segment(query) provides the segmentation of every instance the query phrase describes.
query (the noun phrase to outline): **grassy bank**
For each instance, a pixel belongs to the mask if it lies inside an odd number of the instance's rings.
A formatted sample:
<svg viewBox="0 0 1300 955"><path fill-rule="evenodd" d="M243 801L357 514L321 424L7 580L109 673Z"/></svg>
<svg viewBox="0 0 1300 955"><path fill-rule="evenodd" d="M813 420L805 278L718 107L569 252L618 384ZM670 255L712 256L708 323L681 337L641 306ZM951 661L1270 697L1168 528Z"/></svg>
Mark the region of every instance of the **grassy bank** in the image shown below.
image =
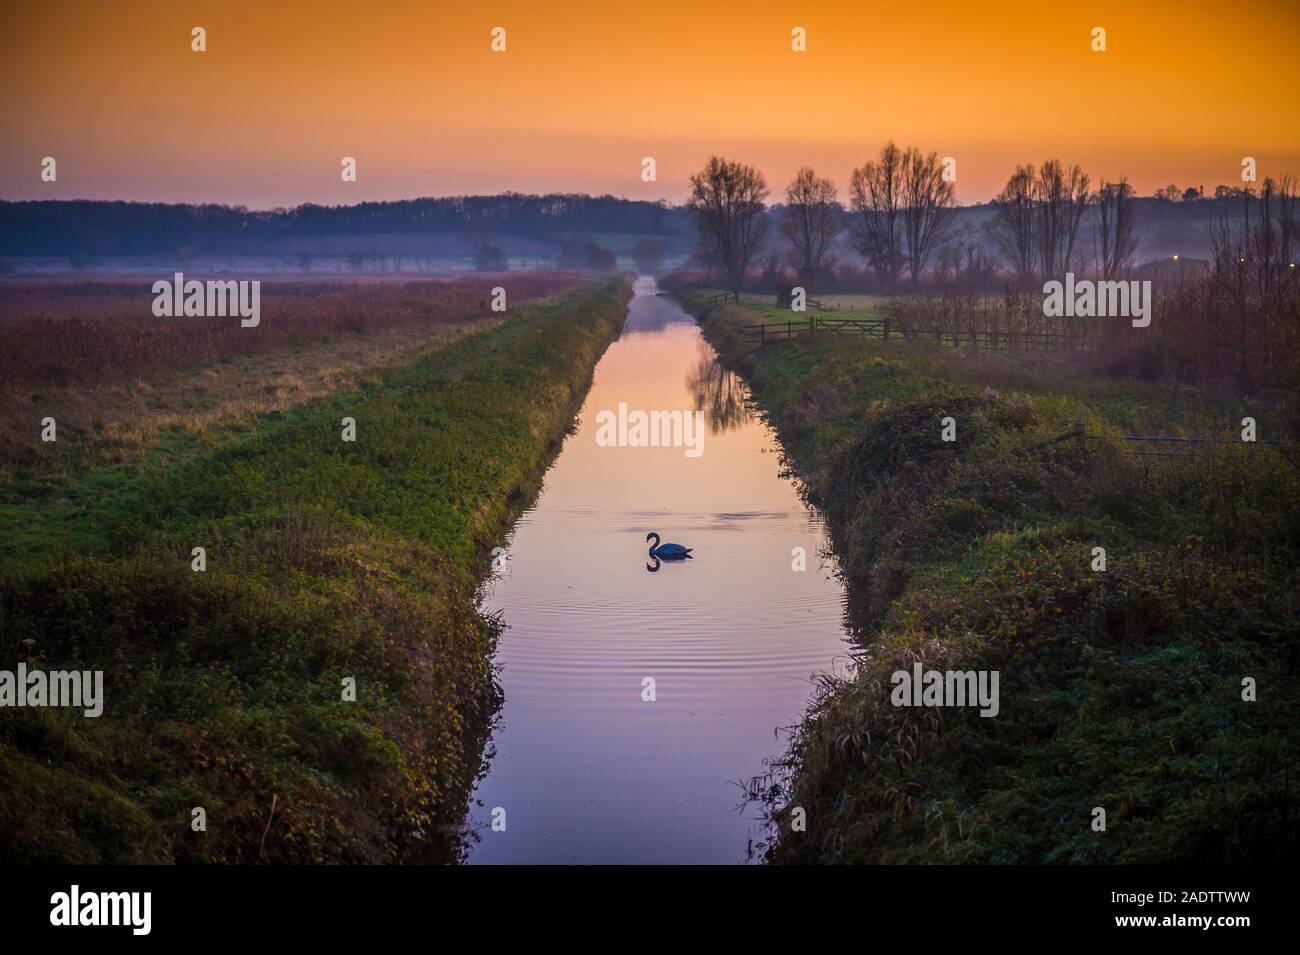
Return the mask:
<svg viewBox="0 0 1300 955"><path fill-rule="evenodd" d="M356 387L365 369L395 362L443 339L486 328L501 318L488 307L492 287L505 281L513 307L559 294L582 281L573 273L514 273L507 278L478 276L436 281L369 283L270 281L262 291L267 321L250 330L220 317L160 321L152 315L150 282L137 279L95 282L0 282L0 494L19 499L48 496L87 471L111 464L136 464L150 448L198 436L211 448L224 430L246 426L256 414L286 410L337 391ZM46 415L56 418L61 441L42 443L39 423Z"/></svg>
<svg viewBox="0 0 1300 955"><path fill-rule="evenodd" d="M725 361L744 373L830 527L863 643L855 675L823 682L807 715L754 793L769 805L776 834L767 856L775 862L1241 862L1286 859L1296 845L1297 659L1300 654L1300 481L1295 467L1269 447L1230 444L1195 460L1171 462L1127 454L1117 435L1128 432L1238 435L1242 416L1256 416L1262 437L1270 437L1271 409L1168 385L1091 379L1044 355L1031 366L979 355L823 334L755 349L735 332L756 316L732 304L712 309L683 292ZM919 661L928 669L1000 671L1000 713L986 719L974 708L894 707L891 674ZM1081 421L1091 439L1035 446ZM792 807L806 811L807 832L791 831ZM957 442L940 440L944 417L956 419ZM1243 702L1243 678L1256 682L1258 701ZM1093 831L1094 807L1106 809L1106 831ZM1093 548L1106 548L1106 570L1093 570Z"/></svg>
<svg viewBox="0 0 1300 955"><path fill-rule="evenodd" d="M169 458L152 454L130 473L73 478L104 485L73 513L59 507L34 509L28 539L57 542L34 561L26 551L8 553L0 589L0 668L103 669L106 703L99 719L54 709L0 709L0 856L7 861L140 862L366 861L445 860L454 854L469 788L480 765L485 726L498 698L490 663L495 629L474 608L489 549L535 490L590 381L593 366L624 320L628 284L618 281L513 312L499 325L366 375L366 384L295 408L265 412L209 449ZM191 570L193 547L206 548L206 571ZM342 418L356 421L356 442L341 441ZM206 811L207 832L192 831L193 808ZM356 702L342 699L347 678L355 680Z"/></svg>

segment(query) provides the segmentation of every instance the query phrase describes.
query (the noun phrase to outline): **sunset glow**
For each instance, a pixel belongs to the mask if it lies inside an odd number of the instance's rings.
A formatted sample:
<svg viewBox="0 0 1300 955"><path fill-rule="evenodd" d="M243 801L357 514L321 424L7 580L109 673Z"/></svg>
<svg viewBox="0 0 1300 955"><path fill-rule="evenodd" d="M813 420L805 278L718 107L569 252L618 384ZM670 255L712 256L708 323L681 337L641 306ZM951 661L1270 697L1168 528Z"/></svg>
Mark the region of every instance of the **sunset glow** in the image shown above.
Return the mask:
<svg viewBox="0 0 1300 955"><path fill-rule="evenodd" d="M1262 177L1300 172L1300 125L1294 121L1300 29L1289 3L1095 4L1072 10L1021 3L940 3L927 9L754 3L740 13L682 1L614 8L590 3L505 3L462 11L422 2L371 8L357 3L142 3L85 5L45 2L8 4L0 18L6 49L0 67L5 99L0 165L3 199L78 198L221 202L261 207L469 193L575 191L682 201L689 175L712 152L734 155L760 167L775 187L808 162L843 188L849 172L891 138L958 158L958 200L982 201L998 190L1015 164L1059 155L1099 178L1126 174L1143 194L1169 183L1206 186L1238 183L1241 157L1255 156ZM342 183L338 166L345 155L357 158L358 182ZM58 183L40 181L40 160L58 157ZM1092 52L1089 33L1098 25L1107 31L1107 52ZM190 30L206 28L208 52L191 52ZM807 29L807 53L791 52L790 30ZM507 29L507 52L490 51L490 30ZM643 156L656 157L657 181L641 182Z"/></svg>

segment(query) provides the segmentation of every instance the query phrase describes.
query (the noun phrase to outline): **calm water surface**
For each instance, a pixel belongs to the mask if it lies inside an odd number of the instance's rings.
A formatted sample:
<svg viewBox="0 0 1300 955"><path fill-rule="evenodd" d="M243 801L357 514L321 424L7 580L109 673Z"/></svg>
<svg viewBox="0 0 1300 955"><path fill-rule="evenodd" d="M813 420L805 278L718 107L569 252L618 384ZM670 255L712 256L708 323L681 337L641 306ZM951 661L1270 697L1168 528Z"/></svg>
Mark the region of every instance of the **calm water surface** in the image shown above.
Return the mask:
<svg viewBox="0 0 1300 955"><path fill-rule="evenodd" d="M780 473L779 447L770 429L746 410L743 383L722 371L692 319L645 278L638 279L626 329L601 359L576 432L568 438L533 509L520 520L508 544L508 563L486 590L484 611L502 611L506 627L498 651L505 702L493 740L496 752L471 806L469 822L478 832L471 862L744 862L748 840L760 832L753 809L740 814L741 791L734 783L763 771L763 760L784 748L777 730L798 720L809 701L811 674L845 666L844 594L827 556L824 528ZM706 411L702 456L687 457L683 448L601 447L596 443L597 414L624 401L631 410ZM694 548L693 559L647 572L646 533ZM506 831L490 829L493 807L506 809ZM791 570L796 546L807 552L807 571ZM655 679L657 700L643 702L642 680Z"/></svg>

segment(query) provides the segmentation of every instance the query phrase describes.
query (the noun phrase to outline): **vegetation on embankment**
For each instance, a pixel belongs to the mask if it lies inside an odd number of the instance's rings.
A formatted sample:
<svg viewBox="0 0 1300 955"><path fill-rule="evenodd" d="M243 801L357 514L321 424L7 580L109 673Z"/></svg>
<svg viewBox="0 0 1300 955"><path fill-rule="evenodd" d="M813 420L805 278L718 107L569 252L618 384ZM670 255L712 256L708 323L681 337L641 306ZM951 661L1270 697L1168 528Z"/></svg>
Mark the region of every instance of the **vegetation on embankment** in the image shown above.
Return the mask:
<svg viewBox="0 0 1300 955"><path fill-rule="evenodd" d="M1296 845L1297 659L1300 654L1300 475L1273 448L1232 444L1190 461L1141 458L1125 452L1118 434L1144 428L1237 437L1242 416L1258 418L1261 437L1270 437L1271 410L1168 385L1089 379L1045 358L1038 369L982 355L825 334L755 349L735 332L755 316L734 304L712 308L683 291L723 360L743 372L828 522L864 642L853 677L824 680L804 721L754 790L769 806L776 834L766 854L774 862L1251 862L1288 858ZM893 707L891 674L921 661L927 669L999 670L1000 713L982 718L976 708ZM1035 446L1076 422L1093 438ZM806 811L807 832L791 832L791 808ZM941 418L957 422L957 442L941 441ZM1257 682L1258 702L1242 701L1246 676ZM1106 809L1106 831L1092 829L1094 806ZM1092 570L1094 547L1106 548L1106 569Z"/></svg>
<svg viewBox="0 0 1300 955"><path fill-rule="evenodd" d="M367 387L258 417L254 426L172 466L144 466L105 495L89 499L63 550L37 563L10 563L0 584L0 668L103 670L106 701L100 718L49 708L0 710L0 857L10 862L363 862L449 859L454 853L470 787L480 767L486 724L499 699L490 662L496 628L475 611L476 586L487 569L487 551L534 492L589 385L596 360L624 323L629 285L621 279L514 312L499 326L374 373ZM206 547L206 571L191 570L193 547ZM344 416L356 421L355 443L340 440ZM207 832L192 831L193 808L205 809ZM343 700L344 679L355 678L356 702Z"/></svg>
<svg viewBox="0 0 1300 955"><path fill-rule="evenodd" d="M199 435L210 449L223 430L245 427L256 414L290 408L356 384L366 368L390 364L444 339L489 327L502 317L490 308L493 286L504 285L512 308L561 293L587 280L578 274L549 272L402 282L266 281L261 296L265 320L252 329L224 317L156 318L150 281L133 278L93 282L0 282L0 495L13 489L23 496L57 494L73 476L104 465L136 463L149 450ZM57 421L59 441L43 443L41 421L48 415Z"/></svg>

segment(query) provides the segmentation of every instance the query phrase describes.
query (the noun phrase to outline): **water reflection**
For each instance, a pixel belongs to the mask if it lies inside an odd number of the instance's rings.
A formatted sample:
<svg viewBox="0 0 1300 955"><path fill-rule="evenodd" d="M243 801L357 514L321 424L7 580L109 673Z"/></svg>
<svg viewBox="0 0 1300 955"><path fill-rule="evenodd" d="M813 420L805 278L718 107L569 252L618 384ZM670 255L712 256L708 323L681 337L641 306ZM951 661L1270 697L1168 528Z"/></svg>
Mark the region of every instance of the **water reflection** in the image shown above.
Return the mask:
<svg viewBox="0 0 1300 955"><path fill-rule="evenodd" d="M705 412L712 434L739 429L752 423L757 417L752 405L748 388L739 376L724 367L710 347L704 345L687 379L687 387L693 397L695 410Z"/></svg>
<svg viewBox="0 0 1300 955"><path fill-rule="evenodd" d="M738 794L732 782L752 777L782 744L775 731L800 719L809 699L811 675L831 669L844 654L843 595L833 563L816 561L826 548L825 528L779 472L778 444L747 402L743 382L719 368L691 318L642 278L630 305L628 326L599 364L584 410L549 474L535 507L520 520L509 542L505 568L487 589L483 610L502 612L506 626L497 654L505 700L493 738L496 754L488 775L478 783L468 825L477 837L471 862L743 862L747 843L763 831L757 815L736 813ZM680 448L598 445L596 414L622 402L635 409L686 409L693 403L711 423L700 457L687 457ZM693 562L646 562L645 535L651 527L694 548ZM505 829L491 827L495 810L504 812ZM806 555L806 571L796 568L798 551Z"/></svg>

